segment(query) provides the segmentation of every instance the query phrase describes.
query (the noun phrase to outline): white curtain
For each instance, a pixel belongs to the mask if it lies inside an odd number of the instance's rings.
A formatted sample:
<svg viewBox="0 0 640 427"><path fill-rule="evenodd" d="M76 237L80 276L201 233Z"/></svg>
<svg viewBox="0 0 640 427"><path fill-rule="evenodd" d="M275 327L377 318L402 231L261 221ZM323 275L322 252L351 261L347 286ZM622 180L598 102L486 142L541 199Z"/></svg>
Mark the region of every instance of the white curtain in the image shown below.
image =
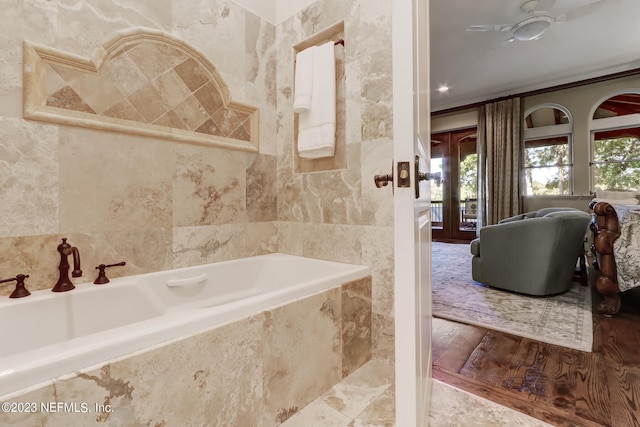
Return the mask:
<svg viewBox="0 0 640 427"><path fill-rule="evenodd" d="M491 103L487 103L480 108L478 126L478 162L480 210L478 221L480 225L494 224L504 218L519 214L521 207L520 184L520 175L522 158L521 103L520 98L511 98Z"/></svg>

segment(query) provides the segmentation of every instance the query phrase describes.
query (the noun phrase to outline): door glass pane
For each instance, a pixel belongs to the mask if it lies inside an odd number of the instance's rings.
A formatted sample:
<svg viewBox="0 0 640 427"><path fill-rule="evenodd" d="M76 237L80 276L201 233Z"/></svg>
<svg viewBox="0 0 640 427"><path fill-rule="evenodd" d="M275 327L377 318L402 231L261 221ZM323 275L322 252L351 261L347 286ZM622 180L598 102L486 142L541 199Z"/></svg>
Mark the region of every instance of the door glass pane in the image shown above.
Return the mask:
<svg viewBox="0 0 640 427"><path fill-rule="evenodd" d="M458 168L459 174L458 178L460 203L460 213L459 230L475 230L477 223L477 185L478 179L476 145L476 135L471 135L464 138L459 141L459 164Z"/></svg>
<svg viewBox="0 0 640 427"><path fill-rule="evenodd" d="M435 185L431 187L431 193L432 203L431 208L432 222L432 226L441 228L443 225L443 185L435 186ZM432 174L433 173L440 173L443 177L443 159L440 153L440 157L433 157L433 152L430 164Z"/></svg>

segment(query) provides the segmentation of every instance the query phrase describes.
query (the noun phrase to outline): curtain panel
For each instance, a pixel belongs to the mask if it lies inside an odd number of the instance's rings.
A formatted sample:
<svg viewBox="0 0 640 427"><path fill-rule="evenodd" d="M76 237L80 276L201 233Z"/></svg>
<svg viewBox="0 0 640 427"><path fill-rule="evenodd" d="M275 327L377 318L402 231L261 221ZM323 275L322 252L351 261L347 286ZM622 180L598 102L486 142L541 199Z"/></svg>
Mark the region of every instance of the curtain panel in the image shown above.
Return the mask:
<svg viewBox="0 0 640 427"><path fill-rule="evenodd" d="M482 199L480 205L482 209L479 220L480 225L495 224L500 220L520 213L521 207L520 185L521 181L520 176L522 157L522 131L521 98L512 98L483 105L479 110L478 147L479 198Z"/></svg>

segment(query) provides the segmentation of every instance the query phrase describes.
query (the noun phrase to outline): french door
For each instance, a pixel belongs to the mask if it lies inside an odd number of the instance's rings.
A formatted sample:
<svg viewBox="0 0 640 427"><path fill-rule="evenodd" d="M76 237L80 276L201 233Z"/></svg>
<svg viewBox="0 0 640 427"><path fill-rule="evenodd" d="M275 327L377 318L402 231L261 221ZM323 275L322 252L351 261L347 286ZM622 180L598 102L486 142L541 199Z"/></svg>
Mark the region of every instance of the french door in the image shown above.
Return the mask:
<svg viewBox="0 0 640 427"><path fill-rule="evenodd" d="M432 239L442 241L469 241L476 237L477 215L477 184L478 180L476 147L477 131L475 127L467 129L431 134L431 171L442 173L442 184L438 187L432 187Z"/></svg>

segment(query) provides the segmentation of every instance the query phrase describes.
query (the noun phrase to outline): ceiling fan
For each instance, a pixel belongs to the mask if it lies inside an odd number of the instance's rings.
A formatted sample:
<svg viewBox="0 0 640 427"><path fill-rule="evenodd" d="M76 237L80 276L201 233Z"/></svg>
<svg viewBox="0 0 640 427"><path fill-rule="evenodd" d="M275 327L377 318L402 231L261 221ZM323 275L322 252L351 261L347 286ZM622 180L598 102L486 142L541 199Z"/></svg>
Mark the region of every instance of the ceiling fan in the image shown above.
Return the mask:
<svg viewBox="0 0 640 427"><path fill-rule="evenodd" d="M511 36L508 42L516 41L533 41L538 39L543 36L553 23L560 23L570 21L581 17L591 13L611 0L597 0L589 4L575 8L559 15L554 17L548 11L536 10L539 0L528 0L521 4L520 10L527 15L512 25L505 24L491 25L472 25L467 27L467 31L474 32L489 32L493 31L502 32L510 32Z"/></svg>

